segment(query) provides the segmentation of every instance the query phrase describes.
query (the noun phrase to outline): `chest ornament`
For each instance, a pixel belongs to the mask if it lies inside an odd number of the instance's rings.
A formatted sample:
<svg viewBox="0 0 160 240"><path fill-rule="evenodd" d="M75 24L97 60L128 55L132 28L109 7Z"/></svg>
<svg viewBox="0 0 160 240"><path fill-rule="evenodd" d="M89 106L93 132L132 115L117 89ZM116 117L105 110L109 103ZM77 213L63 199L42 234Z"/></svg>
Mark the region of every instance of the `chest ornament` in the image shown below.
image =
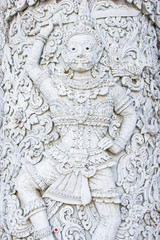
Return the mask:
<svg viewBox="0 0 160 240"><path fill-rule="evenodd" d="M84 103L88 100L95 99L98 97L96 96L103 96L107 95L109 91L109 87L111 83L109 85L109 82L101 78L97 79L98 78L93 79L95 78L84 80L78 80L66 78L62 78L60 82L59 80L56 85L56 87L60 96L67 96L69 100L74 101L80 104ZM113 86L113 81L112 84Z"/></svg>

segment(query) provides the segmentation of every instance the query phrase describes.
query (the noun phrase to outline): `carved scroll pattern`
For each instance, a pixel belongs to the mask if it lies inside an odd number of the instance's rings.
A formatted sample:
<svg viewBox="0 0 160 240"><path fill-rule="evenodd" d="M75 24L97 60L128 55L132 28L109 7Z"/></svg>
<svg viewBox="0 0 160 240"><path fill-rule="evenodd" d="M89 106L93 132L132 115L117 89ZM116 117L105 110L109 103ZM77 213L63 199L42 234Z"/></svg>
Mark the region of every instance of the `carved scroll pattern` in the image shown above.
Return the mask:
<svg viewBox="0 0 160 240"><path fill-rule="evenodd" d="M156 23L159 28L160 26L160 5L158 0L125 0L126 2L127 3L132 4L136 7L141 10L143 14L148 15L152 21ZM28 7L34 6L35 4L39 4L40 2L44 2L48 0L20 0L22 1L14 0L7 0L5 3L6 9L7 7L7 12L6 14L7 18L11 18L14 14L27 8ZM56 4L56 0L53 0L54 4ZM76 0L74 2L76 3L80 0ZM91 3L94 2L96 1L91 1Z"/></svg>
<svg viewBox="0 0 160 240"><path fill-rule="evenodd" d="M150 21L143 14L136 17L109 17L97 20L105 46L105 53L98 67L101 72L108 71L112 80L116 81L127 89L128 93L132 96L138 114L138 118L136 130L125 150L118 158L117 173L117 185L121 194L121 216L122 220L116 239L135 240L147 239L158 240L160 235L160 221L159 217L160 205L159 187L160 175L160 139L159 135L160 99L160 76L157 63L157 42L155 29ZM1 230L0 234L3 240L17 239L34 240L32 224L24 217L15 191L14 180L25 159L34 165L42 159L42 152L50 143L59 137L54 129L48 105L27 75L25 69L25 64L27 56L36 36L54 12L60 12L61 17L57 29L50 37L43 54L41 61L42 66L49 66L52 72L60 71L60 49L62 38L62 31L63 23L71 22L71 16L77 13L77 1L63 1L57 4L53 0L52 4L41 4L37 7L25 11L17 15L10 21L9 38L5 46L5 55L3 59L3 72L5 73L2 84L5 93L4 100L4 107L5 115L3 125L3 148L0 163L1 194L3 201L1 201ZM71 232L75 234L75 239L85 239L84 226L86 230L92 234L96 226L96 215L94 206L85 209L81 207L76 210L69 206L63 206L59 203L48 202L48 206L52 205L53 212L49 212L52 224L59 230L54 232L57 239L70 239ZM118 134L119 120L115 114L113 123L109 131L112 136ZM103 3L93 4L92 9L96 7L102 10L108 7ZM28 5L33 6L37 1L23 1L24 5L19 10L23 9ZM14 1L8 0L8 7L10 3L10 11L13 11ZM150 1L143 1L143 9L148 4L156 5ZM142 1L134 1L135 6L141 7ZM56 217L52 218L53 213L59 212ZM75 218L74 210L78 212Z"/></svg>

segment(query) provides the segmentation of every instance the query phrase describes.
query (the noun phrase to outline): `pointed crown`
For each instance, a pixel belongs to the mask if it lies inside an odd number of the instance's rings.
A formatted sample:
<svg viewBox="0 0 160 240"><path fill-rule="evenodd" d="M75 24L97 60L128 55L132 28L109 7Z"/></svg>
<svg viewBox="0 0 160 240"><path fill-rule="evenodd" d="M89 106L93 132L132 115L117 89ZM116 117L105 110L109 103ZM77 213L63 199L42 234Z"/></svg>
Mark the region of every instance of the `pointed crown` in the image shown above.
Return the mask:
<svg viewBox="0 0 160 240"><path fill-rule="evenodd" d="M87 0L82 0L81 4L79 6L78 18L74 25L70 28L65 30L63 40L64 38L64 43L66 46L70 38L76 35L84 34L88 35L92 35L95 39L98 45L102 46L102 41L100 36L97 31L94 23L92 19L91 18L90 12Z"/></svg>

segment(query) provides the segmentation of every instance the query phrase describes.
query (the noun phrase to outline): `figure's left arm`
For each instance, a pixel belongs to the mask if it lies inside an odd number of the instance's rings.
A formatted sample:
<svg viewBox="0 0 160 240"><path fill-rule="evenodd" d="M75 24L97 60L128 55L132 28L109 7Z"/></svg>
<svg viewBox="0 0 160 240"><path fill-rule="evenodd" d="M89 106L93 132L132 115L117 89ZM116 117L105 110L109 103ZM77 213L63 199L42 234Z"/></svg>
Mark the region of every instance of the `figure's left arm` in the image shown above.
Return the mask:
<svg viewBox="0 0 160 240"><path fill-rule="evenodd" d="M122 116L122 121L119 135L113 142L113 144L108 150L115 154L117 154L123 150L124 150L125 147L128 141L132 135L136 125L137 117L134 107L131 105L128 106L128 107L123 110L120 114L121 118Z"/></svg>
<svg viewBox="0 0 160 240"><path fill-rule="evenodd" d="M120 115L122 118L122 120L119 135L113 142L113 144L108 150L115 154L116 154L122 151L125 147L128 141L133 133L136 124L137 118L136 112L133 106L132 100L127 94L124 88L123 88L117 84L111 89L114 102L114 109L117 115Z"/></svg>
<svg viewBox="0 0 160 240"><path fill-rule="evenodd" d="M113 140L107 136L102 139L98 144L100 148L104 150L108 150L113 153L117 154L123 150L134 131L137 119L136 111L135 110L131 99L127 94L124 88L123 88L117 84L114 84L116 85L110 88L110 93L112 98L114 102L114 110L116 114L122 117L122 120L119 135Z"/></svg>

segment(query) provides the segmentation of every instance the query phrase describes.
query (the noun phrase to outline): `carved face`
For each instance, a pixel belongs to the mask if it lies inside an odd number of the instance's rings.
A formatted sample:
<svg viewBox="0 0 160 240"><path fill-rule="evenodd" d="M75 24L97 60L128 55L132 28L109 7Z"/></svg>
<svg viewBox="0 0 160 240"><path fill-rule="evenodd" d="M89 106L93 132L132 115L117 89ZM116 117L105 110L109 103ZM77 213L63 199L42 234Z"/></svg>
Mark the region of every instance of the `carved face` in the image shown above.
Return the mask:
<svg viewBox="0 0 160 240"><path fill-rule="evenodd" d="M96 51L97 47L97 44L95 38L91 35L87 35L83 34L85 35L78 35L71 37L67 45L67 46L66 50L62 53L62 56L64 60L69 66L72 70L79 72L84 72L91 69L94 65L96 61L97 55Z"/></svg>

